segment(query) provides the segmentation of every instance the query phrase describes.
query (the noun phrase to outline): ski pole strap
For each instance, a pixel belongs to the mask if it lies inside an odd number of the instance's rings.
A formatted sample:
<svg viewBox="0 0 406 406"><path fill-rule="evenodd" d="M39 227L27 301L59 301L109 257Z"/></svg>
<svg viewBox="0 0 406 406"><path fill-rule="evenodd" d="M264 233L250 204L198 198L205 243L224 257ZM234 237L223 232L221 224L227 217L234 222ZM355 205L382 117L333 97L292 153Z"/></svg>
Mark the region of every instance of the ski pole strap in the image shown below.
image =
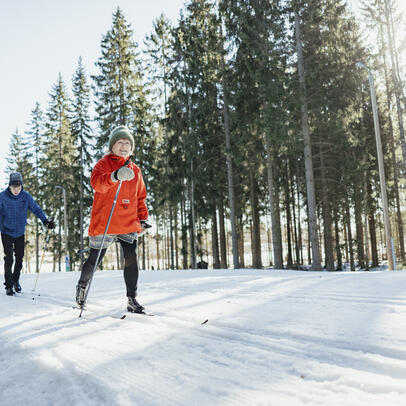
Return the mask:
<svg viewBox="0 0 406 406"><path fill-rule="evenodd" d="M131 154L129 157L122 166L122 167L126 166L131 162L132 156Z"/></svg>

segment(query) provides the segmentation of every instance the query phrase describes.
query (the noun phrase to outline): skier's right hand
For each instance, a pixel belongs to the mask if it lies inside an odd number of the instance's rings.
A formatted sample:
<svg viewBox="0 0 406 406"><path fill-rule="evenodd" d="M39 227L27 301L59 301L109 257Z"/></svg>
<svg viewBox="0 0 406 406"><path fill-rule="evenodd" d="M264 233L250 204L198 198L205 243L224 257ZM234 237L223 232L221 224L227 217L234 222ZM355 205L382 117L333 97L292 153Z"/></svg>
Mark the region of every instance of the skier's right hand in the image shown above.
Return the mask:
<svg viewBox="0 0 406 406"><path fill-rule="evenodd" d="M111 174L111 179L113 182L122 181L127 181L132 180L135 176L133 171L129 168L124 166L115 171Z"/></svg>

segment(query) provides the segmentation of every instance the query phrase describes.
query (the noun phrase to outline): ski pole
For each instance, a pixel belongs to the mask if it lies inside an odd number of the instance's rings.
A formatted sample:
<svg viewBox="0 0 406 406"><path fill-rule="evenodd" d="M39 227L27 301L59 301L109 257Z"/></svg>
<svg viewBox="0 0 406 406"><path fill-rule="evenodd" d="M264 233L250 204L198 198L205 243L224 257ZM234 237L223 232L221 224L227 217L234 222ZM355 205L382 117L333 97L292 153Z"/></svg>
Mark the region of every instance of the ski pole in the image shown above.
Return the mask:
<svg viewBox="0 0 406 406"><path fill-rule="evenodd" d="M122 182L120 179L118 186L116 194L113 203L107 223L103 236L102 241L100 246L95 264L85 294L84 300L80 308L80 311L79 318L81 317L83 310L87 300L88 295L94 275L96 271L101 253L107 233L111 220L117 200L119 192L121 187ZM122 167L128 165L131 159L131 156L124 164Z"/></svg>
<svg viewBox="0 0 406 406"><path fill-rule="evenodd" d="M45 242L42 254L41 259L36 278L32 292L35 292L39 278L40 271L42 267L44 261L45 253L46 252L50 236L50 230L47 230ZM52 220L53 220L52 216L51 219Z"/></svg>

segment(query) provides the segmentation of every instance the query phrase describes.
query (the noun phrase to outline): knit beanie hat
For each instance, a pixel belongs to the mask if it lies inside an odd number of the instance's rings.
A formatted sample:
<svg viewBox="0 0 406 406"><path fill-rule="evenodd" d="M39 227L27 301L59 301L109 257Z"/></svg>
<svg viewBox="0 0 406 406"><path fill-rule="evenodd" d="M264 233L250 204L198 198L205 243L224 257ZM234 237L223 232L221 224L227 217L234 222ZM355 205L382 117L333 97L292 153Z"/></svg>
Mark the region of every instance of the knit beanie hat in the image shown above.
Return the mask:
<svg viewBox="0 0 406 406"><path fill-rule="evenodd" d="M9 182L9 186L16 185L22 185L23 181L22 176L19 172L15 172L10 174Z"/></svg>
<svg viewBox="0 0 406 406"><path fill-rule="evenodd" d="M131 145L131 149L133 152L134 148L134 140L129 130L126 126L118 126L112 130L109 140L109 150L111 151L112 148L115 143L120 139L127 139L130 141Z"/></svg>

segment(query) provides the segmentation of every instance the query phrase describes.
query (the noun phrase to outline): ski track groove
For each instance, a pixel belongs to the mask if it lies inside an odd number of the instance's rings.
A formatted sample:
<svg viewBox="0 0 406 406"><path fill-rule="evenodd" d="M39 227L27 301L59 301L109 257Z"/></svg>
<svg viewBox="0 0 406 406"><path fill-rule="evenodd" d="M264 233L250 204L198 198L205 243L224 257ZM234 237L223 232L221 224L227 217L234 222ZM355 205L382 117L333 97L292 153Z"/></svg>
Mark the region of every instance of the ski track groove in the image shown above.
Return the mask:
<svg viewBox="0 0 406 406"><path fill-rule="evenodd" d="M304 294L292 295L288 294L284 297L287 299L302 299L307 300L312 299L312 300L320 298L321 299L336 302L348 302L356 304L383 305L381 304L390 305L395 305L405 307L406 311L406 299L389 297L380 297L379 294L375 295L363 295L361 294L357 296L345 294L329 293L327 297L325 297L325 292L313 292L308 294Z"/></svg>
<svg viewBox="0 0 406 406"><path fill-rule="evenodd" d="M344 341L332 340L329 347L325 345L325 339L320 339L314 336L295 334L270 329L257 331L253 333L243 329L216 321L216 327L209 321L206 330L206 334L211 330L210 334L219 338L237 341L244 335L245 346L246 344L262 346L262 349L276 351L282 351L285 347L291 354L292 348L292 341L298 355L304 356L308 352L297 350L298 346L303 346L303 341L308 345L313 345L318 348L325 346L327 350L325 356L333 351L337 355L346 351L354 354L354 358L360 354L372 354L379 355L383 358L398 360L406 360L406 353L399 359L399 350L395 349L392 350L383 348L378 346L358 347L353 343L349 343ZM157 313L156 317L160 319L168 319L184 326L200 326L200 320L192 320L186 313L182 318L169 314L163 314ZM47 295L40 296L50 303L68 306L72 302ZM92 308L101 309L95 311L94 315L102 317L104 312L108 315L113 312L93 303L89 308L89 314L92 314ZM260 343L256 342L255 337L260 336L262 340L272 341L265 347ZM127 318L129 322L135 316L139 322L139 317L149 317L129 314ZM227 330L233 334L238 336L238 338L224 332L221 330ZM280 340L284 340L288 343L282 346ZM118 310L114 309L117 314L125 313ZM303 297L314 296L312 293L308 295L302 295ZM329 357L333 363L337 361L333 358ZM116 320L121 323L128 321ZM344 358L349 355L341 354ZM82 320L90 321L87 318Z"/></svg>
<svg viewBox="0 0 406 406"><path fill-rule="evenodd" d="M97 323L98 318L82 319L71 317L72 311L76 310L68 307L72 302L43 295L37 298L51 307L51 311L45 316L33 320L27 317L26 322L32 323L34 331L29 334L12 336L18 332L18 326L21 322L13 329L8 329L9 346L25 344L39 336L46 334L50 341L57 342L59 333L68 324L82 324ZM137 396L143 397L146 403L140 403L144 405L186 405L190 404L184 398L185 394L181 391L174 392L171 378L174 372L172 368L160 365L159 375L164 377L164 382L169 380L168 387L162 386L158 389L148 387L148 382L143 380L137 373L127 373L117 381L117 396L128 386L128 382L135 382ZM108 372L103 372L103 368L97 368L97 361L88 359L83 363L79 356L74 362L63 357L59 351L53 351L53 356L64 364L71 362L70 371L81 371L86 376L91 373L94 380L99 383L107 382L111 377ZM194 353L191 362L186 359L180 361L179 370L182 370L182 363L193 369L193 374L198 377L211 371L213 366L225 373L231 362L235 364L236 369L244 367L244 360L231 360L225 365L218 364L215 359L206 360L203 356L201 365L192 365L195 358L201 356L201 348L197 346L192 349ZM46 324L40 323L41 329L37 331L35 326L46 317L52 318L52 314L61 314L61 308L54 308L55 305L62 306L68 320L64 319L57 323L51 322ZM171 321L169 323L176 329L179 325L200 328L200 321L182 320L175 319L175 323ZM238 406L248 403L249 397L240 396L227 404ZM139 325L141 320L146 324L151 318L140 315L128 315L130 324L134 317ZM109 323L110 327L121 325L127 321L113 320ZM155 325L163 321L167 324L169 319L158 316L161 321L152 321ZM80 337L80 333L74 336L70 333L69 340ZM237 347L238 352L244 351L238 343L234 343ZM23 297L27 302L31 302L31 298ZM184 379L178 378L174 381L179 380L184 383ZM213 337L205 338L212 341ZM168 400L168 393L172 394Z"/></svg>
<svg viewBox="0 0 406 406"><path fill-rule="evenodd" d="M375 373L377 363L384 370L391 374L394 378L401 379L406 379L406 366L398 366L397 369L403 372L394 374L390 366L394 361L406 361L406 355L403 351L403 358L396 355L400 353L398 349L389 350L380 346L372 345L365 347L358 347L354 344L343 341L333 340L329 340L327 345L326 340L312 336L282 332L275 330L261 331L253 333L240 328L216 322L215 326L209 323L195 332L203 338L208 335L239 344L244 348L253 347L264 351L270 354L278 354L284 357L290 358L294 353L297 357L296 361L303 360L313 360L317 362L322 353L324 362L334 365L345 367L350 362L356 368L365 372ZM368 360L359 360L360 356L364 358L377 355L382 359L378 361L377 359ZM176 316L162 316L160 317L171 318L179 322ZM183 319L180 323L184 323ZM319 355L311 355L315 353Z"/></svg>

